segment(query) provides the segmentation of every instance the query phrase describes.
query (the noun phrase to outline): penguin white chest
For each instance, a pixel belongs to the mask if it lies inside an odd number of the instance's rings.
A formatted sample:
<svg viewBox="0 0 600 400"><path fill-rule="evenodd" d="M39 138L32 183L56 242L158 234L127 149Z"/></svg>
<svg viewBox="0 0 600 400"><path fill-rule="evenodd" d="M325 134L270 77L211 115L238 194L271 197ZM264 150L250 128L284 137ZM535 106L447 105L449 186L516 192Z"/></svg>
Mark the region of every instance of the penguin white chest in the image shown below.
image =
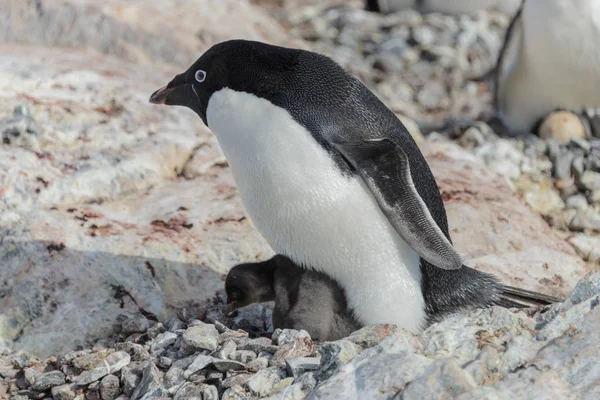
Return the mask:
<svg viewBox="0 0 600 400"><path fill-rule="evenodd" d="M296 262L323 272L339 282L346 292L349 305L362 323L392 323L415 332L420 331L425 319L424 302L421 290L420 257L400 237L384 215L359 176L343 174L327 151L317 143L308 130L294 120L286 110L251 94L222 89L211 96L207 110L208 125L215 134L231 168L244 205L254 224L276 252L289 256Z"/></svg>

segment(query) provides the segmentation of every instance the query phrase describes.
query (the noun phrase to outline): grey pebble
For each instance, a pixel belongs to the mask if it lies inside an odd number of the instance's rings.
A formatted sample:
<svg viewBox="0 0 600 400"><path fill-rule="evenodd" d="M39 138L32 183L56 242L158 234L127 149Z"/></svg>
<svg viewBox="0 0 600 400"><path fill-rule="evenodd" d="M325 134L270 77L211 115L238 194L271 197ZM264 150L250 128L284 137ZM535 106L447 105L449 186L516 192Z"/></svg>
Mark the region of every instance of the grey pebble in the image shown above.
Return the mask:
<svg viewBox="0 0 600 400"><path fill-rule="evenodd" d="M119 396L120 392L120 385L119 378L116 376L111 374L104 377L100 382L100 394L102 400L114 400Z"/></svg>
<svg viewBox="0 0 600 400"><path fill-rule="evenodd" d="M183 344L191 348L198 349L203 349L213 351L217 349L219 338L219 334L213 325L201 323L187 329L183 335Z"/></svg>
<svg viewBox="0 0 600 400"><path fill-rule="evenodd" d="M165 320L163 324L166 329L170 332L174 333L178 330L183 330L187 329L187 325L176 316L172 316Z"/></svg>
<svg viewBox="0 0 600 400"><path fill-rule="evenodd" d="M121 322L121 329L123 333L143 333L147 331L150 326L150 322L148 320L144 315L140 314L132 314L130 315L121 315L117 317Z"/></svg>
<svg viewBox="0 0 600 400"><path fill-rule="evenodd" d="M32 386L32 389L38 391L44 391L49 389L54 386L59 386L65 383L65 376L62 372L58 371L51 371L53 372L48 372L40 375L35 378L35 381Z"/></svg>
<svg viewBox="0 0 600 400"><path fill-rule="evenodd" d="M160 357L157 361L157 366L161 367L159 368L167 369L171 366L173 361L171 358L162 356L164 357Z"/></svg>
<svg viewBox="0 0 600 400"><path fill-rule="evenodd" d="M142 377L139 383L131 396L132 400L137 400L142 398L146 394L150 392L159 387L162 376L161 372L158 369L152 362L149 362L143 371Z"/></svg>
<svg viewBox="0 0 600 400"><path fill-rule="evenodd" d="M248 389L253 396L261 397L265 396L270 395L273 390L282 379L282 375L280 371L277 367L269 367L269 368L262 370L258 372L251 378L246 382L244 386Z"/></svg>
<svg viewBox="0 0 600 400"><path fill-rule="evenodd" d="M255 352L248 350L238 350L231 353L231 354L229 358L235 361L237 361L244 364L247 364L257 358L257 354Z"/></svg>
<svg viewBox="0 0 600 400"><path fill-rule="evenodd" d="M246 366L249 371L256 372L263 369L267 368L269 364L270 358L271 357L259 357L254 360L248 363Z"/></svg>
<svg viewBox="0 0 600 400"><path fill-rule="evenodd" d="M286 359L286 369L289 375L296 377L307 371L312 371L318 369L320 365L320 359L313 357L299 357L297 358Z"/></svg>
<svg viewBox="0 0 600 400"><path fill-rule="evenodd" d="M278 332L277 336L273 335L274 336L273 340L278 346L282 346L288 343L294 342L298 339L302 338L306 338L310 339L311 338L308 332L304 330L284 329Z"/></svg>
<svg viewBox="0 0 600 400"><path fill-rule="evenodd" d="M169 370L165 375L164 380L164 384L167 389L169 389L173 387L181 384L185 382L186 378L184 374L184 370L180 368L172 366Z"/></svg>
<svg viewBox="0 0 600 400"><path fill-rule="evenodd" d="M63 384L65 385L56 386L51 389L51 393L54 400L75 400L76 394L74 388L72 384Z"/></svg>
<svg viewBox="0 0 600 400"><path fill-rule="evenodd" d="M243 370L245 369L245 365L239 362L231 360L225 360L215 359L212 363L215 369L219 371L224 372L230 370L238 371L239 370Z"/></svg>
<svg viewBox="0 0 600 400"><path fill-rule="evenodd" d="M157 335L154 341L151 346L151 351L153 352L164 349L174 344L178 337L175 333L169 332L165 332Z"/></svg>
<svg viewBox="0 0 600 400"><path fill-rule="evenodd" d="M130 396L132 395L134 390L140 382L143 373L144 367L144 363L136 362L127 365L122 369L120 378L122 389L125 395Z"/></svg>
<svg viewBox="0 0 600 400"><path fill-rule="evenodd" d="M111 373L118 372L125 366L130 363L131 358L130 355L123 351L118 351L111 354L106 357L99 366L89 371L84 372L73 380L79 385L85 385L98 380Z"/></svg>

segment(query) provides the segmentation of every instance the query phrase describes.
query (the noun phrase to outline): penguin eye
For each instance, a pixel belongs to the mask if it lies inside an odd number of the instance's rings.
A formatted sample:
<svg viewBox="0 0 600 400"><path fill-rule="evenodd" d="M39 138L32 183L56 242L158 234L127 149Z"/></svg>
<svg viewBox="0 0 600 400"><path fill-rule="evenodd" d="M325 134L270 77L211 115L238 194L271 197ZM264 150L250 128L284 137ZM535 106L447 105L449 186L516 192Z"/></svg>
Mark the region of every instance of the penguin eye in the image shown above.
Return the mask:
<svg viewBox="0 0 600 400"><path fill-rule="evenodd" d="M195 78L197 82L202 83L206 78L207 73L203 70L197 70L195 73Z"/></svg>

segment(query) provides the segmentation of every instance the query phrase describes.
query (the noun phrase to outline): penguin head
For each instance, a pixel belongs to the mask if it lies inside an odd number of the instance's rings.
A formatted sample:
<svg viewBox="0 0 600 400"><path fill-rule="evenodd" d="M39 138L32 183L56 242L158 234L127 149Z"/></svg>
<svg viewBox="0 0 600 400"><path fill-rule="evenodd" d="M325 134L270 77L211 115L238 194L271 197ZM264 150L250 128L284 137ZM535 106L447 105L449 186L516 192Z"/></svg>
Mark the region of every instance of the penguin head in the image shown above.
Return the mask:
<svg viewBox="0 0 600 400"><path fill-rule="evenodd" d="M256 303L266 302L274 299L273 277L274 269L268 263L258 263L256 264L241 264L231 268L226 278L225 285L225 289L227 296L227 306L224 314L229 314L238 309Z"/></svg>
<svg viewBox="0 0 600 400"><path fill-rule="evenodd" d="M265 97L276 94L289 72L293 71L298 54L295 50L247 40L231 40L216 44L208 50L184 72L177 75L165 86L154 92L149 99L150 103L187 107L196 112L207 126L207 107L212 94L224 88L228 88L237 91L246 92Z"/></svg>

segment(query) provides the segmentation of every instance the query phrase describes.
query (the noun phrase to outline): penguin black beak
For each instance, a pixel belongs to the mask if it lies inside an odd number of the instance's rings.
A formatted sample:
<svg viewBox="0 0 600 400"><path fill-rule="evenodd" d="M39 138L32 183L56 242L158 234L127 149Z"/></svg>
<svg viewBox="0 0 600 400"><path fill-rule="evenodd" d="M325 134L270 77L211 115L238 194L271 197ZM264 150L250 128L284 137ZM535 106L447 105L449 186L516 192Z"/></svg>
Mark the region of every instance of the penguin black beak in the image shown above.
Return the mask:
<svg viewBox="0 0 600 400"><path fill-rule="evenodd" d="M175 90L175 88L169 88L166 86L164 86L153 93L150 97L149 102L155 104L166 104L167 96Z"/></svg>
<svg viewBox="0 0 600 400"><path fill-rule="evenodd" d="M228 303L224 311L225 315L229 317L233 315L230 315L239 308L237 304L239 303L236 301L232 301Z"/></svg>

